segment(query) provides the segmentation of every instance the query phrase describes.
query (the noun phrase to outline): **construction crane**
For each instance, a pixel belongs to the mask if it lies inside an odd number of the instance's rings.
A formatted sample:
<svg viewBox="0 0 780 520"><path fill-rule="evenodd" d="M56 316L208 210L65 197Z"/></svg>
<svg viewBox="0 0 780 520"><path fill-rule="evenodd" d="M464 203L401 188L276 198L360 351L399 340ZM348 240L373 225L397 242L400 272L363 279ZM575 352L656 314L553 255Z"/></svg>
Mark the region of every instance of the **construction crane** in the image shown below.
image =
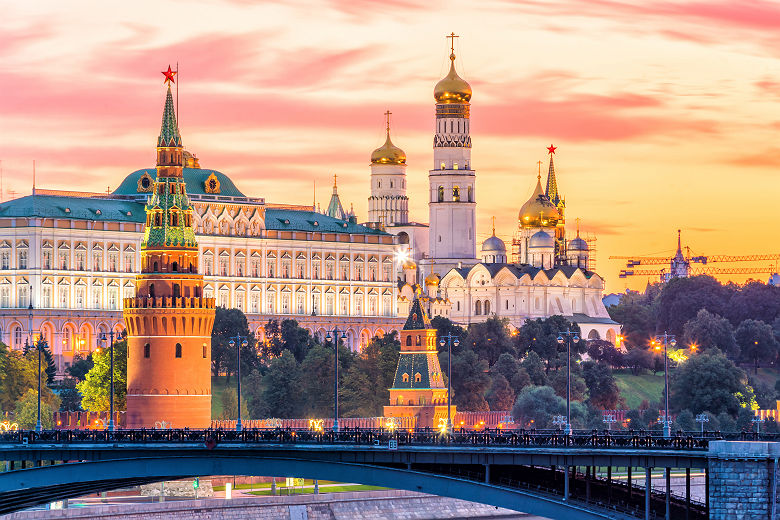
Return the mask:
<svg viewBox="0 0 780 520"><path fill-rule="evenodd" d="M693 255L689 246L681 247L681 230L678 229L678 242L676 254L672 257L646 256L609 256L610 260L626 260L626 269L620 271L619 278L626 278L632 276L659 276L662 282L675 277L685 277L706 274L712 275L747 274L772 274L776 272L776 266L735 268L691 267L692 262L704 265L715 262L750 262L768 260L780 261L780 254L734 255ZM633 269L643 265L668 265L668 268L654 269ZM687 252L683 256L683 249Z"/></svg>

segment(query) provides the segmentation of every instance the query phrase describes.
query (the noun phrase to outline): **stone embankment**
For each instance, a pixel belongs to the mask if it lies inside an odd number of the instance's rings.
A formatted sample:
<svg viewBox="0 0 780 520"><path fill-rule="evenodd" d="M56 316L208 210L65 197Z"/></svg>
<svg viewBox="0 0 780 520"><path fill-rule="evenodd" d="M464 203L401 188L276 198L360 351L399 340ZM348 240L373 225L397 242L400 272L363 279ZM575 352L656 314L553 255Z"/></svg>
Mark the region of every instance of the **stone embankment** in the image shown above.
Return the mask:
<svg viewBox="0 0 780 520"><path fill-rule="evenodd" d="M45 520L68 519L111 520L242 520L250 518L264 520L386 520L401 518L405 520L452 520L457 519L480 520L543 520L541 518L491 506L454 499L403 491L389 490L383 491L291 496L275 496L226 500L213 499L205 500L192 500L158 503L136 503L94 506L76 509L22 512L3 516L1 520Z"/></svg>

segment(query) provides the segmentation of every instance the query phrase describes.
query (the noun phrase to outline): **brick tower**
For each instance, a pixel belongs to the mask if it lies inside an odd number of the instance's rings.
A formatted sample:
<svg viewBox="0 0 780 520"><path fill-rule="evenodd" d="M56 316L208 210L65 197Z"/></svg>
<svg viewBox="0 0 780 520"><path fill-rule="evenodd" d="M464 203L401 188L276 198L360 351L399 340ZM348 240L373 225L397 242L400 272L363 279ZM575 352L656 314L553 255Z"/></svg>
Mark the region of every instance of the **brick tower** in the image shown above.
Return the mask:
<svg viewBox="0 0 780 520"><path fill-rule="evenodd" d="M384 417L417 417L417 427L439 427L439 420L447 418L448 391L443 378L438 357L436 330L432 326L420 302L419 298L416 294L408 317L400 333L401 347L400 355L393 386L390 390L390 405L384 407ZM454 404L451 409L453 420L456 410Z"/></svg>
<svg viewBox="0 0 780 520"><path fill-rule="evenodd" d="M193 214L183 178L183 147L177 124L170 84L174 77L169 68L166 78L168 87L157 150L157 176L152 193L146 204L146 222L141 248L142 259L141 272L136 278L136 297L124 299L124 316L128 337L127 364L127 428L152 427L163 422L173 427L209 428L211 420L211 335L214 319L214 298L203 298L203 278L198 272L198 250L193 227Z"/></svg>

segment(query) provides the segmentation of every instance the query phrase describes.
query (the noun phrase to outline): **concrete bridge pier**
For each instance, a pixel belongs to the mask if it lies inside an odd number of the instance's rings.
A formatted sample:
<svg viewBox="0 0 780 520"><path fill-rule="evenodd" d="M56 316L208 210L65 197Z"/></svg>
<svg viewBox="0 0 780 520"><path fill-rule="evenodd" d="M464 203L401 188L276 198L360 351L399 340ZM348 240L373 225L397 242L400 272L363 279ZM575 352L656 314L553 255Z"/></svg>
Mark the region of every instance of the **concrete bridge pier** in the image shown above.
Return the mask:
<svg viewBox="0 0 780 520"><path fill-rule="evenodd" d="M780 442L730 441L710 441L709 446L709 478L707 484L709 499L710 520L767 520L775 520L779 519L777 506L778 466L778 457L780 457Z"/></svg>

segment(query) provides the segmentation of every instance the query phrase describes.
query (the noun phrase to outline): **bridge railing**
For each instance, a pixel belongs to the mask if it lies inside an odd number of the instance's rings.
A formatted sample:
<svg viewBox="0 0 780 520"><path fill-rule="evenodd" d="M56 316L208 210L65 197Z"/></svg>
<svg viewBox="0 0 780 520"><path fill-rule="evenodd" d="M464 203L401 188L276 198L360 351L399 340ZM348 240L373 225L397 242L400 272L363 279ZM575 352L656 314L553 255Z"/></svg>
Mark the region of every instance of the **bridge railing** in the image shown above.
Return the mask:
<svg viewBox="0 0 780 520"><path fill-rule="evenodd" d="M659 432L647 431L612 432L608 431L576 431L570 436L559 430L521 430L485 429L480 431L457 429L448 434L435 429L396 429L344 428L339 431L281 428L255 428L238 431L227 429L190 430L186 429L122 429L111 432L107 430L48 430L41 432L23 430L0 433L0 442L25 444L46 443L76 444L83 443L201 443L209 448L222 443L273 444L328 444L381 445L394 441L399 445L455 445L525 447L602 448L627 449L667 449L706 450L710 440L725 438L718 433L679 432L666 439Z"/></svg>

